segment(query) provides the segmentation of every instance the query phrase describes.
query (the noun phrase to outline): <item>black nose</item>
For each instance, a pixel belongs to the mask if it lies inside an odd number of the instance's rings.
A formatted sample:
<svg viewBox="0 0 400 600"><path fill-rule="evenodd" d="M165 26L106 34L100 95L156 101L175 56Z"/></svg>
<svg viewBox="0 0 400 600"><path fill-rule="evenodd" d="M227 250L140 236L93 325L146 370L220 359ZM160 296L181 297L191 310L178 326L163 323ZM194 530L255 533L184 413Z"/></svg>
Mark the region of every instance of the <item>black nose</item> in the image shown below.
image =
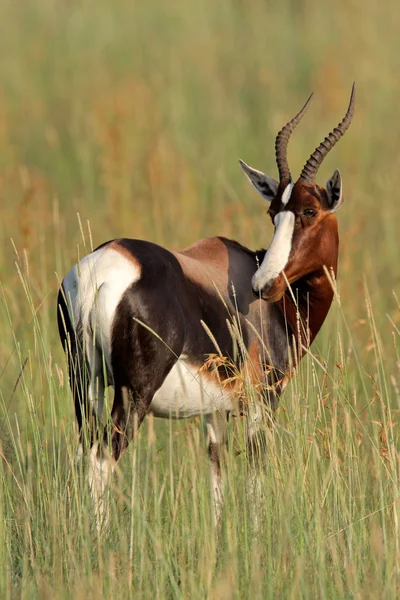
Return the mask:
<svg viewBox="0 0 400 600"><path fill-rule="evenodd" d="M268 292L269 286L258 291L254 290L252 287L253 295L256 299L261 299L267 301L268 301Z"/></svg>

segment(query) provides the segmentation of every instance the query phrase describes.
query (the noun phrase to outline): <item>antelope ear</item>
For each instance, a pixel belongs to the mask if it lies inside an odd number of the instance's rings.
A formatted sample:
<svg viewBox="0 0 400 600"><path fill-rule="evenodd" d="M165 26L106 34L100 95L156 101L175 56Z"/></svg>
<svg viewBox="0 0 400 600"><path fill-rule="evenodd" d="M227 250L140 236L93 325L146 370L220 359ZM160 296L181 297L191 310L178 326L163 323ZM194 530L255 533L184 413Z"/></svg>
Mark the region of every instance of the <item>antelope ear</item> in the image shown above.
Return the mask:
<svg viewBox="0 0 400 600"><path fill-rule="evenodd" d="M335 170L331 178L327 181L326 186L326 190L328 198L328 202L329 210L333 213L337 211L341 206L343 202L342 189L342 181L341 176L339 170Z"/></svg>
<svg viewBox="0 0 400 600"><path fill-rule="evenodd" d="M250 182L261 196L270 203L275 197L279 186L279 184L277 181L271 177L253 168L248 165L243 161L239 159L239 163L242 169L248 178Z"/></svg>

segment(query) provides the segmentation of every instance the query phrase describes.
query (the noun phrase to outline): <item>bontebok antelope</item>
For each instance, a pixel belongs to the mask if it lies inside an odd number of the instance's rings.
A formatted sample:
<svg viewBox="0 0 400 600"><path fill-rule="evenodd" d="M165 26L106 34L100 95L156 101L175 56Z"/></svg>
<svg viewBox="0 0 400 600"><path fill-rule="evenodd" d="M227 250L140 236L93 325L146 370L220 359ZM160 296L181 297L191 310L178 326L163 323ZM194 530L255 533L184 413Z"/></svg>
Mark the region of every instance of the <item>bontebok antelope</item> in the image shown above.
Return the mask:
<svg viewBox="0 0 400 600"><path fill-rule="evenodd" d="M103 244L73 267L64 278L58 298L58 321L60 336L68 358L70 383L74 399L82 451L89 454L89 483L98 514L105 516L104 494L113 468L147 414L165 418L182 418L204 415L207 430L216 516L221 511L222 493L219 454L225 437L227 416L232 410L248 416L248 441L250 448L269 407L273 409L287 380L292 360L299 360L322 326L333 299L332 280L336 275L338 256L338 230L336 214L342 203L342 179L337 169L323 188L314 182L323 159L350 126L354 108L354 84L349 105L344 118L316 149L307 161L297 181L293 182L287 160L287 148L290 136L309 106L311 96L301 110L277 135L275 147L279 181L241 162L240 166L254 187L269 204L269 213L275 228L268 250L252 251L229 239L217 237L203 239L181 251L170 251L151 242L133 239L116 239ZM246 402L239 376L234 377L226 364L232 364L237 373L248 373L263 402ZM106 385L113 385L112 427L100 427ZM219 353L229 361L224 364L209 359ZM240 344L233 332L240 331Z"/></svg>

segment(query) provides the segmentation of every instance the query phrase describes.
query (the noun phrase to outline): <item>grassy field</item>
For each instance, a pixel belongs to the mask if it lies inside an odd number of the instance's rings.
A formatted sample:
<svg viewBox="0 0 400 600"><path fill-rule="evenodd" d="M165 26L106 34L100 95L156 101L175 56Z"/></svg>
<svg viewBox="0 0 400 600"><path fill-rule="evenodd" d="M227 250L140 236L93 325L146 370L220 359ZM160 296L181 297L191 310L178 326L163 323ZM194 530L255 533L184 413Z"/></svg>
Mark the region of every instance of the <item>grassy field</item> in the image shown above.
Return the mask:
<svg viewBox="0 0 400 600"><path fill-rule="evenodd" d="M400 12L395 1L343 0L333 3L312 0L167 2L35 0L0 4L0 479L0 599L181 598L396 598L400 596L399 478L400 332L399 202L396 190L400 188L399 121L400 89L398 39ZM175 423L146 421L135 443L121 461L113 483L110 530L101 537L91 523L88 494L74 461L77 435L64 358L56 331L56 293L60 279L80 255L106 240L121 236L146 238L176 250L203 236L225 235L253 248L267 245L273 231L261 199L251 190L236 162L239 157L275 176L274 139L279 128L298 111L311 91L316 92L311 107L292 139L288 154L293 174L298 173L313 149L343 116L354 79L358 87L354 123L319 171L320 184L338 167L344 179L345 203L338 216L341 242L337 299L314 345L282 398L276 421L283 427L270 432L259 498L247 494L248 472L241 421L232 424L224 464L226 502L222 530L217 541L212 522L208 464L200 420Z"/></svg>

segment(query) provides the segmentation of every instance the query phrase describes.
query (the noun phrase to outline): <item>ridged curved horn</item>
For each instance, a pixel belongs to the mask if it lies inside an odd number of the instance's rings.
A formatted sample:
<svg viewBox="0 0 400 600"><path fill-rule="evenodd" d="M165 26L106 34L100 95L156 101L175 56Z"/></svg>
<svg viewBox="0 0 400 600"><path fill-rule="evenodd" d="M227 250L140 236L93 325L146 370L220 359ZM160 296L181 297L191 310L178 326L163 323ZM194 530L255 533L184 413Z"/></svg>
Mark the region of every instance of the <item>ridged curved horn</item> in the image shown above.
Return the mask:
<svg viewBox="0 0 400 600"><path fill-rule="evenodd" d="M338 125L324 140L314 151L306 163L302 171L299 179L306 183L312 184L314 183L317 172L325 157L328 153L345 133L351 123L354 111L355 101L355 83L353 83L349 105L346 115Z"/></svg>
<svg viewBox="0 0 400 600"><path fill-rule="evenodd" d="M287 123L279 132L276 138L275 145L276 160L279 173L280 183L291 181L291 175L287 159L287 147L291 134L302 118L308 107L313 95L312 93L303 107L290 122Z"/></svg>

